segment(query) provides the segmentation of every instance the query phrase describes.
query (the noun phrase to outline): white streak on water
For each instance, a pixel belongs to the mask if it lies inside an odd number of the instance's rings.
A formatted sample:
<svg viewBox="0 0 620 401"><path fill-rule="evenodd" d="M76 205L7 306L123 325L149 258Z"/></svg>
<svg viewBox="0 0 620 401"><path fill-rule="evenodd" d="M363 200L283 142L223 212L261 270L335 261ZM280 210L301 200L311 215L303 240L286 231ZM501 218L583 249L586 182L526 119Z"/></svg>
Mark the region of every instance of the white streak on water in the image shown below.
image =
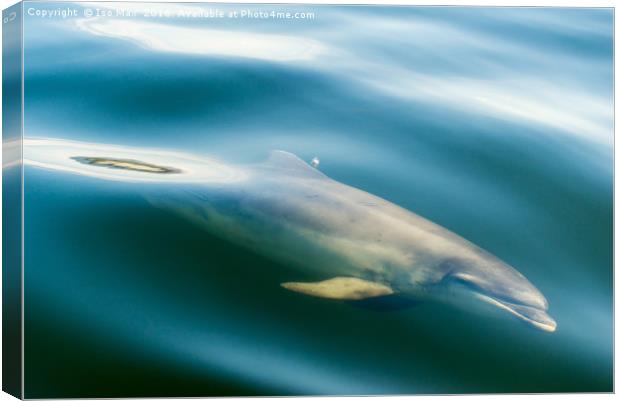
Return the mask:
<svg viewBox="0 0 620 401"><path fill-rule="evenodd" d="M588 57L576 49L536 41L521 32L542 32L551 35L546 39L562 37L565 42L577 37L605 42L608 27L598 19L588 15L578 18L571 14L552 13L548 10L534 11L486 11L428 16L423 13L412 13L401 16L385 16L379 13L317 10L320 23L306 22L301 30L295 25L279 34L260 32L261 26L232 20L214 30L210 25L180 25L180 18L160 19L156 22L135 18L96 18L76 20L78 27L91 34L131 41L151 51L218 57L247 58L275 62L301 62L326 76L335 76L338 80L351 82L350 89L361 88L367 95L372 93L418 104L426 104L452 111L470 114L473 118L490 117L556 134L564 134L584 139L609 148L613 141L613 108L610 91L601 90L601 77L611 76L611 64L603 57ZM483 24L469 24L459 20L459 15L465 18L486 18L486 23L503 23L516 32L515 36L495 35ZM165 4L165 10L174 13L193 13L206 10L203 6ZM115 5L100 3L97 7L115 9ZM138 5L130 9L135 12L147 5ZM148 4L148 8L161 9L160 5Z"/></svg>
<svg viewBox="0 0 620 401"><path fill-rule="evenodd" d="M222 163L212 158L202 158L189 154L156 149L137 148L51 139L25 139L24 144L24 163L28 165L109 180L131 182L163 182L186 183L225 183L241 181L246 178L246 171ZM116 159L127 159L182 170L177 174L159 174L123 169L117 169L101 166L84 164L72 159L74 157L94 157Z"/></svg>
<svg viewBox="0 0 620 401"><path fill-rule="evenodd" d="M338 46L346 53L329 65L378 93L418 104L429 104L471 114L473 119L482 116L501 119L524 126L532 126L543 130L587 139L610 148L613 143L613 105L610 94L595 90L590 82L611 73L611 66L601 59L586 57L579 53L560 49L551 50L532 41L497 37L447 19L418 17L407 19L388 17L356 16L344 13L339 16L348 30L361 32L354 44L349 37ZM559 18L546 18L542 13L535 13L536 28L541 29L546 22L566 36L582 33L583 29L574 29ZM587 25L586 33L598 36L606 34L604 27ZM490 21L498 15L490 13Z"/></svg>
<svg viewBox="0 0 620 401"><path fill-rule="evenodd" d="M578 94L542 81L536 81L529 78L519 79L475 79L452 76L448 77L440 77L399 69L384 69L385 74L376 74L383 69L378 66L368 69L374 72L361 79L365 83L387 94L407 100L414 100L429 103L435 103L444 107L511 121L525 125L541 126L554 129L601 144L611 146L613 142L613 107L604 99L584 93Z"/></svg>
<svg viewBox="0 0 620 401"><path fill-rule="evenodd" d="M180 26L136 20L104 19L77 19L77 26L81 29L95 35L128 40L153 51L175 53L246 58L282 62L300 61L312 59L324 51L324 46L316 40L288 35L280 35L239 31Z"/></svg>

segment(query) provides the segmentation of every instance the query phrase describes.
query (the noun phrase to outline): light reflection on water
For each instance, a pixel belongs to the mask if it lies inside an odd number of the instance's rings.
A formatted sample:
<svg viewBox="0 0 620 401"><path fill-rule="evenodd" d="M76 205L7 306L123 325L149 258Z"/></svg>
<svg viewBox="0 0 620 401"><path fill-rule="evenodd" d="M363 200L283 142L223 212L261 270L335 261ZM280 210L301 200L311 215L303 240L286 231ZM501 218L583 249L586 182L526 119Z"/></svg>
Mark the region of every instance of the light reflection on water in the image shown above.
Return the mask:
<svg viewBox="0 0 620 401"><path fill-rule="evenodd" d="M292 277L288 268L228 244L152 206L130 184L105 182L27 168L26 173L26 242L26 283L26 367L28 396L200 395L612 391L612 14L610 10L316 7L317 21L278 23L271 21L193 21L191 36L211 30L293 36L279 52L299 43L320 43L320 50L300 58L269 58L269 48L256 48L260 57L238 58L231 51L171 49L180 20L161 20L172 32L156 46L110 29L104 19L98 29L65 21L26 18L25 135L133 146L167 148L238 163L260 162L273 149L286 149L308 161L318 155L321 170L332 178L383 197L452 230L515 266L546 295L559 330L553 334L538 332L507 318L482 316L442 305L424 304L405 310L380 312L288 293L278 286ZM49 380L50 359L58 376ZM142 34L160 33L147 25ZM123 23L147 23L139 18Z"/></svg>

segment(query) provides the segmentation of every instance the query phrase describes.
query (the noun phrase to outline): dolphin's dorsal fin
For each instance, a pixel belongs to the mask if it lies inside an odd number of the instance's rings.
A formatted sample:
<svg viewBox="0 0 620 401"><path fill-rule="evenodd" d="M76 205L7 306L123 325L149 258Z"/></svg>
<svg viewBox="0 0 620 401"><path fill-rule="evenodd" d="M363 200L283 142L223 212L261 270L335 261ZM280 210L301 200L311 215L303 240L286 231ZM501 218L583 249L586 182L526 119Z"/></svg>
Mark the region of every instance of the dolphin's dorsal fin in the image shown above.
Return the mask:
<svg viewBox="0 0 620 401"><path fill-rule="evenodd" d="M298 175L316 178L327 178L324 174L301 159L292 153L280 150L272 150L269 157L263 164L263 165L268 167Z"/></svg>
<svg viewBox="0 0 620 401"><path fill-rule="evenodd" d="M328 280L310 283L296 282L281 283L282 287L290 290L317 297L341 300L359 300L393 294L394 292L391 288L383 284L352 277L337 277Z"/></svg>

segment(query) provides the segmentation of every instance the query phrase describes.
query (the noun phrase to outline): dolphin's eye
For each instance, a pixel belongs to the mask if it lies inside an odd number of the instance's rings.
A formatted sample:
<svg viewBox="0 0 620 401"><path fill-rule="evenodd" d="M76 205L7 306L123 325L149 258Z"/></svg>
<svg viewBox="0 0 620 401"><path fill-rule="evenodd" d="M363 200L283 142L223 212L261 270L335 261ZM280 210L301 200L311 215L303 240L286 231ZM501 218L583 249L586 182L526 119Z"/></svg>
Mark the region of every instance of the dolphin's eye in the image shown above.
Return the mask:
<svg viewBox="0 0 620 401"><path fill-rule="evenodd" d="M498 283L490 283L480 279L479 277L464 273L455 273L455 274L450 275L449 281L453 283L457 283L474 292L482 294L504 302L508 302L514 304L519 304L523 301L514 296L511 288Z"/></svg>
<svg viewBox="0 0 620 401"><path fill-rule="evenodd" d="M444 277L442 281L447 284L451 283L464 284L464 285L468 283L468 281L458 273L456 273L448 272Z"/></svg>
<svg viewBox="0 0 620 401"><path fill-rule="evenodd" d="M473 292L484 293L488 292L481 286L479 281L476 277L466 273L456 272L446 275L443 280L445 284L456 284L461 286Z"/></svg>
<svg viewBox="0 0 620 401"><path fill-rule="evenodd" d="M463 285L468 288L475 291L480 291L481 289L479 286L469 279L464 276L465 275L460 274L456 273L458 274L448 275L448 280L453 283L457 283L458 284Z"/></svg>
<svg viewBox="0 0 620 401"><path fill-rule="evenodd" d="M462 263L458 259L454 258L445 260L438 265L437 269L442 273L443 277L441 280L442 283L448 283L453 282L456 280L462 280L459 273L463 268Z"/></svg>

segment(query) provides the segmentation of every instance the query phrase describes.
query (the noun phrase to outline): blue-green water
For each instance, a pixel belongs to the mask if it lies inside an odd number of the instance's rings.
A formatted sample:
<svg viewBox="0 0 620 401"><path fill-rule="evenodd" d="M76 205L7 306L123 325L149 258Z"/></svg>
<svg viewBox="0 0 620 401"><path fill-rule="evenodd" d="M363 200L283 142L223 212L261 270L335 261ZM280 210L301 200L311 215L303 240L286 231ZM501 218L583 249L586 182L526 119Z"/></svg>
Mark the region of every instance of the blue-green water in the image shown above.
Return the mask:
<svg viewBox="0 0 620 401"><path fill-rule="evenodd" d="M378 195L450 229L514 266L545 294L559 329L554 333L539 332L514 319L489 316L431 302L391 311L379 311L288 292L278 284L295 279L289 268L212 235L166 211L152 207L137 186L27 167L25 171L25 397L76 397L605 391L612 391L612 304L613 12L606 9L255 6L254 10L315 13L313 19L184 18L104 17L83 19L84 7L69 3L25 4L25 136L180 150L236 163L261 161L273 149L285 149L307 160L319 156L321 170L333 179ZM29 10L78 9L76 18L41 18ZM226 13L247 6L217 6ZM176 11L185 6L164 6Z"/></svg>

